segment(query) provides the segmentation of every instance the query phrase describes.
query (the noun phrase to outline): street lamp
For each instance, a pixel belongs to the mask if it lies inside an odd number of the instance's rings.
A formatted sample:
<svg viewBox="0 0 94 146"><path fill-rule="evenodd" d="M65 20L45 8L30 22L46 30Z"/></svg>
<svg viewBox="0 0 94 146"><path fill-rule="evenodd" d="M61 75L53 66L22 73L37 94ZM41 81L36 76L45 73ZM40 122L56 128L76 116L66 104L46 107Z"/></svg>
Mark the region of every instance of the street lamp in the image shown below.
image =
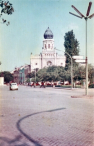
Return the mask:
<svg viewBox="0 0 94 146"><path fill-rule="evenodd" d="M94 18L94 12L93 14L89 16L90 11L92 3L93 2L89 2L89 3L88 7L87 12L85 17L77 8L72 5L72 8L80 15L77 15L73 13L69 12L71 14L77 17L82 19L83 17L85 19L86 23L86 95L88 95L88 64L87 51L87 19L90 18L90 20L93 16Z"/></svg>
<svg viewBox="0 0 94 146"><path fill-rule="evenodd" d="M71 88L73 88L73 72L72 67L73 69L72 57L66 52L63 53L67 54L71 59Z"/></svg>
<svg viewBox="0 0 94 146"><path fill-rule="evenodd" d="M35 88L36 86L36 67L35 69Z"/></svg>
<svg viewBox="0 0 94 146"><path fill-rule="evenodd" d="M71 61L71 90L73 87L73 73L72 66L73 66L71 54L70 56L68 52L64 52L66 54L70 57ZM63 52L63 51L55 48L56 50L61 51Z"/></svg>

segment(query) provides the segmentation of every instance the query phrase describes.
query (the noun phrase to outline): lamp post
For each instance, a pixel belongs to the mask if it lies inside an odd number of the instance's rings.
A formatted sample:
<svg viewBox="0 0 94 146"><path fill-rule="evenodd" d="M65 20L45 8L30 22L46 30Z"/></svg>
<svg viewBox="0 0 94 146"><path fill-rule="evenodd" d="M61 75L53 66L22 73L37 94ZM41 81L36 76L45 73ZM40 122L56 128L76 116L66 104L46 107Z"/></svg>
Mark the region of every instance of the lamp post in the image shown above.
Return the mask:
<svg viewBox="0 0 94 146"><path fill-rule="evenodd" d="M65 53L70 57L71 61L71 88L73 88L73 72L72 68L73 68L72 58L67 52L63 52Z"/></svg>
<svg viewBox="0 0 94 146"><path fill-rule="evenodd" d="M70 56L68 52L64 52L66 54L70 57L71 61L71 90L73 87L73 72L72 68L73 66L71 54ZM61 51L63 52L63 51L55 48L56 50Z"/></svg>
<svg viewBox="0 0 94 146"><path fill-rule="evenodd" d="M35 88L36 86L36 67L35 69Z"/></svg>
<svg viewBox="0 0 94 146"><path fill-rule="evenodd" d="M87 50L87 21L89 17L90 19L94 16L94 12L93 14L89 16L90 11L92 3L93 2L89 2L89 3L88 7L87 12L85 17L77 8L72 5L72 8L80 15L77 15L73 13L69 12L71 14L77 17L82 19L83 17L85 19L86 23L86 95L88 95L88 63Z"/></svg>

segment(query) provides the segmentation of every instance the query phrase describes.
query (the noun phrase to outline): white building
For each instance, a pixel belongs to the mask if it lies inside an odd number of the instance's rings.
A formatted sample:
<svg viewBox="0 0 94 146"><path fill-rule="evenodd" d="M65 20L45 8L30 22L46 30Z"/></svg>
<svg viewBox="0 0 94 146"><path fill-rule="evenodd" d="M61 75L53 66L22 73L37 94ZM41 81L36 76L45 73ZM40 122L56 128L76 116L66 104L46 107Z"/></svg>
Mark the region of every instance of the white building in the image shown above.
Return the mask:
<svg viewBox="0 0 94 146"><path fill-rule="evenodd" d="M30 63L31 67L31 72L36 68L41 69L45 67L51 66L53 65L57 66L61 66L65 67L65 65L66 57L62 55L58 55L58 52L57 54L54 46L53 32L52 34L52 31L48 28L50 27L48 27L44 34L44 38L43 42L42 53L41 53L38 55L34 55L34 57L31 53Z"/></svg>
<svg viewBox="0 0 94 146"><path fill-rule="evenodd" d="M0 85L4 85L4 77L0 77Z"/></svg>

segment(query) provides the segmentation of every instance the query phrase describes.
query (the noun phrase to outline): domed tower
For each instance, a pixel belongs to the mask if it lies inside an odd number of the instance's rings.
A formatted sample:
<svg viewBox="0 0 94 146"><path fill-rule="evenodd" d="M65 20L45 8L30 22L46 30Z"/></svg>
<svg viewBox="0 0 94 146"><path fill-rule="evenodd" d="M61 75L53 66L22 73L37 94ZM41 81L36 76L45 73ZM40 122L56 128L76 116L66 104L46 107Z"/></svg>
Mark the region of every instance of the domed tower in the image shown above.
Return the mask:
<svg viewBox="0 0 94 146"><path fill-rule="evenodd" d="M54 49L54 45L53 34L49 27L48 27L44 34L43 47L43 51L53 51Z"/></svg>
<svg viewBox="0 0 94 146"><path fill-rule="evenodd" d="M51 30L48 28L50 27L48 27L44 34L44 38L47 39L53 39L53 34Z"/></svg>
<svg viewBox="0 0 94 146"><path fill-rule="evenodd" d="M42 49L41 58L41 64L42 68L46 66L49 66L56 65L56 52L54 47L54 43L53 34L49 27L48 27L45 32L44 35L43 45Z"/></svg>
<svg viewBox="0 0 94 146"><path fill-rule="evenodd" d="M37 68L39 69L43 69L42 68L54 65L59 66L65 66L65 60L66 60L65 56L61 55L59 55L56 53L56 49L54 47L54 43L53 34L49 27L48 27L44 33L43 37L44 35L43 43L42 52L38 55L32 55L31 53L30 65L31 63L31 71L35 71L33 70Z"/></svg>

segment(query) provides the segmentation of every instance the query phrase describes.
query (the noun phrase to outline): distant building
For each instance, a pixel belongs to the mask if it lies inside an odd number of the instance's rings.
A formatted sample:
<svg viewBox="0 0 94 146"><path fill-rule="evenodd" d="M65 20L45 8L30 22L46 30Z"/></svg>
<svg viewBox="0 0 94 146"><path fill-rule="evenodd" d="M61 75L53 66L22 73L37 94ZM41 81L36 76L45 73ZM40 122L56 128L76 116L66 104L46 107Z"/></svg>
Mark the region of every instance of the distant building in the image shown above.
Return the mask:
<svg viewBox="0 0 94 146"><path fill-rule="evenodd" d="M51 30L48 28L50 27L48 27L44 34L44 38L43 42L42 53L41 53L38 55L33 55L31 54L30 62L31 68L31 72L36 68L41 69L45 67L51 66L53 65L66 67L65 66L66 57L62 55L58 55L58 53L56 53L56 51L54 47L54 43L53 34Z"/></svg>
<svg viewBox="0 0 94 146"><path fill-rule="evenodd" d="M4 85L4 77L0 77L0 85Z"/></svg>
<svg viewBox="0 0 94 146"><path fill-rule="evenodd" d="M31 72L31 68L30 65L27 65L20 67L19 72L19 83L22 83L26 82L26 78L28 77L26 77L27 75L27 74Z"/></svg>
<svg viewBox="0 0 94 146"><path fill-rule="evenodd" d="M14 78L14 82L19 83L17 84L21 83L21 84L25 83L27 74L31 72L31 66L29 65L25 65L17 68L15 68L15 70L11 72Z"/></svg>
<svg viewBox="0 0 94 146"><path fill-rule="evenodd" d="M14 82L19 83L19 68L15 68L15 69L12 74L14 79Z"/></svg>

